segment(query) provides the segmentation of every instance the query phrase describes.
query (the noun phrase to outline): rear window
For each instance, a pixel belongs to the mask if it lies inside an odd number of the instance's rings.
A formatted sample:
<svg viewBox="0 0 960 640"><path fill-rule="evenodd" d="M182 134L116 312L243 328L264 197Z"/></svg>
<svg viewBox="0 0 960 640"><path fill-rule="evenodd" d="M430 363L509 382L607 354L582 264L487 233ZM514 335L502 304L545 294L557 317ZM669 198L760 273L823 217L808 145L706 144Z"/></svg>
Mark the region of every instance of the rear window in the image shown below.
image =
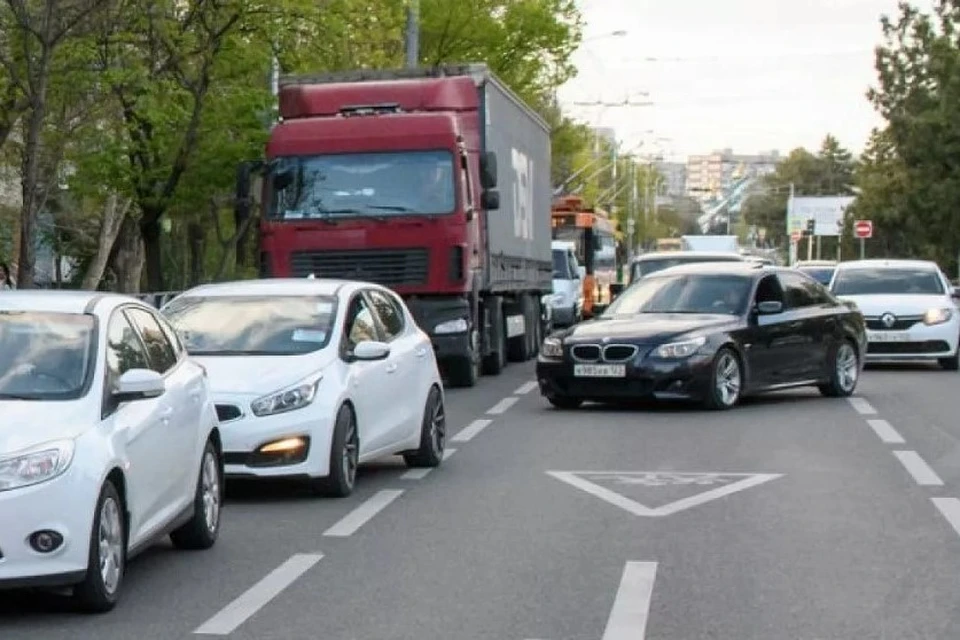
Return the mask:
<svg viewBox="0 0 960 640"><path fill-rule="evenodd" d="M835 295L934 295L946 293L938 273L929 269L905 268L860 268L856 269L839 269L832 288Z"/></svg>
<svg viewBox="0 0 960 640"><path fill-rule="evenodd" d="M635 262L631 274L631 282L635 281L650 274L672 267L685 264L711 262L742 262L741 258L734 256L727 257L721 256L684 256L684 257L643 260Z"/></svg>

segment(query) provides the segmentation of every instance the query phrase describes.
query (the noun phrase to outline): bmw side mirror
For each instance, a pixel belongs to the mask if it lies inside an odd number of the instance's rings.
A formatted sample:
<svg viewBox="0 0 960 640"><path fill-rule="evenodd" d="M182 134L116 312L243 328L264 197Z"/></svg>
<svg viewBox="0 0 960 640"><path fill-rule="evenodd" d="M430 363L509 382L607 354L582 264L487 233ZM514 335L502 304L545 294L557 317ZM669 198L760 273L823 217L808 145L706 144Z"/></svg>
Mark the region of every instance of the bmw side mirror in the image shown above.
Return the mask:
<svg viewBox="0 0 960 640"><path fill-rule="evenodd" d="M783 311L783 303L779 301L764 301L758 303L756 306L757 313L760 315L772 315L780 313Z"/></svg>

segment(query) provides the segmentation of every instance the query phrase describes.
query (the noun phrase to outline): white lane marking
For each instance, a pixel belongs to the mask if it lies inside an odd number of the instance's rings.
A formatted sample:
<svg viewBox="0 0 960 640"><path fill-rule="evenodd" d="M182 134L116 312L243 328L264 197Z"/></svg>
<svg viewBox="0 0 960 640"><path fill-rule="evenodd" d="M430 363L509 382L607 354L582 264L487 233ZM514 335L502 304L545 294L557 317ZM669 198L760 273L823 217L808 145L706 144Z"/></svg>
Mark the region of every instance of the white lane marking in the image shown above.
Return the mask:
<svg viewBox="0 0 960 640"><path fill-rule="evenodd" d="M434 468L413 468L415 469L410 469L402 474L399 478L406 480L421 480L427 476ZM456 449L448 449L450 448L444 450L443 461L447 460L452 455L456 452Z"/></svg>
<svg viewBox="0 0 960 640"><path fill-rule="evenodd" d="M916 451L912 451L898 450L893 452L917 483L922 486L942 486L944 483L936 473L923 459Z"/></svg>
<svg viewBox="0 0 960 640"><path fill-rule="evenodd" d="M517 396L511 396L503 399L485 412L489 415L498 415L502 414L515 404L519 399Z"/></svg>
<svg viewBox="0 0 960 640"><path fill-rule="evenodd" d="M518 388L514 391L514 395L524 395L529 393L538 387L538 383L535 381L529 381Z"/></svg>
<svg viewBox="0 0 960 640"><path fill-rule="evenodd" d="M192 633L206 635L228 635L252 616L323 558L323 554L295 554L200 626Z"/></svg>
<svg viewBox="0 0 960 640"><path fill-rule="evenodd" d="M860 397L849 397L848 401L857 412L862 415L873 415L877 413L876 409L866 400Z"/></svg>
<svg viewBox="0 0 960 640"><path fill-rule="evenodd" d="M933 503L956 532L960 535L960 499L949 497L931 497Z"/></svg>
<svg viewBox="0 0 960 640"><path fill-rule="evenodd" d="M868 419L866 423L871 427L882 442L892 444L903 444L905 441L901 435L892 427L888 421L881 419Z"/></svg>
<svg viewBox="0 0 960 640"><path fill-rule="evenodd" d="M657 570L657 562L627 562L623 572L620 584L601 640L644 640Z"/></svg>
<svg viewBox="0 0 960 640"><path fill-rule="evenodd" d="M404 490L381 490L372 496L324 532L325 537L347 537L351 535L402 494Z"/></svg>
<svg viewBox="0 0 960 640"><path fill-rule="evenodd" d="M451 439L452 442L468 442L477 435L490 424L493 422L489 419L479 419L475 420L455 434Z"/></svg>

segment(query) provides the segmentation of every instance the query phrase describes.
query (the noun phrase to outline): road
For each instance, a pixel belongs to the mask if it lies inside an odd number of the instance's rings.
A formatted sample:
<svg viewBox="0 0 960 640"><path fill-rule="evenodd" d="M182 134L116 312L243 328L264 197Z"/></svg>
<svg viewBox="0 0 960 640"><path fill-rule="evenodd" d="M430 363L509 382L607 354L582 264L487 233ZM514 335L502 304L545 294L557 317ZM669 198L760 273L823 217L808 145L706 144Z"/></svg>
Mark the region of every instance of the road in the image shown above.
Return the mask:
<svg viewBox="0 0 960 640"><path fill-rule="evenodd" d="M693 640L948 639L957 637L960 614L956 593L960 564L960 429L957 419L959 376L930 367L869 369L853 401L821 398L815 391L789 392L754 400L731 412L711 413L678 406L560 412L547 407L533 387L533 365L511 366L498 378L484 378L476 389L447 392L451 454L442 467L418 478L394 460L365 468L354 496L341 500L314 499L295 487L232 487L220 543L211 552L181 553L162 544L130 565L123 602L113 613L95 618L73 614L59 598L5 594L0 602L0 636L5 640L143 640L229 637L238 640Z"/></svg>

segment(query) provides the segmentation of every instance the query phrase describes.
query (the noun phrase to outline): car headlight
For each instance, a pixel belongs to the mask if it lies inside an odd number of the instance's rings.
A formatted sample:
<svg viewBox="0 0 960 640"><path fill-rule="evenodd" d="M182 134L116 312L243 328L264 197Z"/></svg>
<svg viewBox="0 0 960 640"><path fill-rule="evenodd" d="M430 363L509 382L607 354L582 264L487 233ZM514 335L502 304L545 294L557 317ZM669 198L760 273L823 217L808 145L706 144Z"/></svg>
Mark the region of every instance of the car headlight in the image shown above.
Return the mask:
<svg viewBox="0 0 960 640"><path fill-rule="evenodd" d="M468 329L468 321L464 318L458 318L458 319L441 322L434 327L434 334L449 334L466 332Z"/></svg>
<svg viewBox="0 0 960 640"><path fill-rule="evenodd" d="M658 357L663 358L685 358L691 356L701 347L706 343L706 337L699 337L694 339L673 343L665 344L657 348L655 352Z"/></svg>
<svg viewBox="0 0 960 640"><path fill-rule="evenodd" d="M945 323L951 319L953 314L952 310L948 308L934 308L928 310L924 315L923 322L927 325L933 325Z"/></svg>
<svg viewBox="0 0 960 640"><path fill-rule="evenodd" d="M554 358L558 358L562 357L562 344L560 340L555 338L546 338L543 343L541 349L541 354L545 357Z"/></svg>
<svg viewBox="0 0 960 640"><path fill-rule="evenodd" d="M0 457L0 491L9 490L30 486L50 480L64 473L72 461L75 449L74 440L65 440L45 444L28 451L5 457Z"/></svg>
<svg viewBox="0 0 960 640"><path fill-rule="evenodd" d="M295 385L259 398L251 403L251 410L256 416L261 417L293 411L308 406L315 398L318 386L323 376L314 376Z"/></svg>

